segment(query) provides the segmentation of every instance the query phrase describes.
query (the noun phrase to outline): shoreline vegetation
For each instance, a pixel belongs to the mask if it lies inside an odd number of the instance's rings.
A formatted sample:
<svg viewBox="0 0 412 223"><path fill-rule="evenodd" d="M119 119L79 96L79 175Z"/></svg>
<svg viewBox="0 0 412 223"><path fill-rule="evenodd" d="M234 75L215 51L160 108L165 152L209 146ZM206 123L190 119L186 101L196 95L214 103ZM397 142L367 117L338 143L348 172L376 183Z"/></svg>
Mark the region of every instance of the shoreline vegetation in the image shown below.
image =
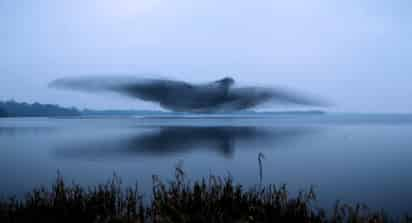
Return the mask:
<svg viewBox="0 0 412 223"><path fill-rule="evenodd" d="M7 117L8 116L6 111L5 110L0 108L0 117Z"/></svg>
<svg viewBox="0 0 412 223"><path fill-rule="evenodd" d="M21 103L10 100L11 101L0 102L0 117L71 117L86 116L93 117L128 116L171 116L186 115L191 113L162 111L156 110L98 110L84 109L82 110L74 107L68 108L61 107L58 105L34 103L33 104L25 103ZM228 113L222 112L213 114L223 115L227 114L234 115L318 115L325 114L325 112L320 110L287 111L275 111L271 112L263 111L262 112L247 110L249 111L241 111Z"/></svg>
<svg viewBox="0 0 412 223"><path fill-rule="evenodd" d="M0 117L36 117L59 116L78 116L82 114L75 108L64 108L57 105L35 103L31 104L27 103L20 103L13 101L8 101L4 102L0 102Z"/></svg>
<svg viewBox="0 0 412 223"><path fill-rule="evenodd" d="M121 179L115 175L107 183L86 188L74 183L68 185L59 173L51 189L44 187L38 188L27 194L21 201L14 198L0 200L0 222L120 222L135 222L139 223L148 222L191 222L224 223L235 222L239 223L248 222L315 222L324 223L329 222L338 223L351 222L355 223L366 222L370 223L389 222L412 222L407 216L392 221L383 211L372 211L362 205L351 206L337 203L332 212L327 214L325 210L317 208L313 205L316 200L315 192L311 189L294 197L289 194L285 185L260 185L247 189L235 183L231 177L218 177L212 175L199 181L190 182L181 168L176 167L174 180L165 183L157 176L153 176L152 195L147 202L139 191L137 183L134 187L123 187Z"/></svg>

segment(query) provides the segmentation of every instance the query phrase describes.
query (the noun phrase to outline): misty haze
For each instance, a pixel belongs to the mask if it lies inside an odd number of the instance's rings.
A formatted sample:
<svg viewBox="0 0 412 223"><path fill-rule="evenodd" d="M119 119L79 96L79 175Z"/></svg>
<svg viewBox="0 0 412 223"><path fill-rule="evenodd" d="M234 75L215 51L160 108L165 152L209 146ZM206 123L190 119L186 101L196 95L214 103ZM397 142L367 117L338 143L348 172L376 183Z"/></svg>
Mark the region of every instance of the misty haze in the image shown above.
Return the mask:
<svg viewBox="0 0 412 223"><path fill-rule="evenodd" d="M99 0L23 1L1 0L0 5L0 26L3 33L0 47L0 222L276 222L412 222L412 110L411 97L412 18L410 1L300 0L279 1Z"/></svg>

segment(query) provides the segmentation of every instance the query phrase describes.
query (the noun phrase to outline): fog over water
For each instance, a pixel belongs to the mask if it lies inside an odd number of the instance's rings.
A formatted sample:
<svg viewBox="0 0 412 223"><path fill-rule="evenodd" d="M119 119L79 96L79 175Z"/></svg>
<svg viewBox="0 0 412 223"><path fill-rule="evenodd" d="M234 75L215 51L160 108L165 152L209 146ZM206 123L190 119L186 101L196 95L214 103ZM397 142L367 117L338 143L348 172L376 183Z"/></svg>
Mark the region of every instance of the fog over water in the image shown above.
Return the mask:
<svg viewBox="0 0 412 223"><path fill-rule="evenodd" d="M326 208L331 208L336 200L351 202L364 202L372 208L384 208L393 214L400 214L406 211L412 211L412 190L412 180L410 161L412 154L411 147L412 115L373 115L327 114L325 115L287 115L248 117L219 116L161 117L99 118L75 118L71 119L49 118L13 118L0 120L0 174L4 180L0 181L0 194L5 195L17 194L21 196L35 186L51 184L55 178L58 170L69 181L73 180L83 185L91 185L104 182L111 177L114 172L122 178L125 185L133 185L137 180L140 190L150 197L152 174L156 174L167 180L173 178L173 168L181 161L189 179L193 180L213 174L225 176L229 173L235 180L247 187L255 185L259 183L258 156L260 152L264 154L263 169L263 183L287 184L292 194L314 185L318 193L319 205Z"/></svg>
<svg viewBox="0 0 412 223"><path fill-rule="evenodd" d="M320 208L332 208L337 200L353 204L360 202L375 210L383 208L387 213L398 216L407 212L412 216L412 40L412 0L385 1L367 0L297 0L277 1L199 0L0 0L0 103L0 126L0 199L15 195L19 198L40 185L51 185L59 172L67 182L73 181L83 186L94 186L98 183L104 183L115 174L122 178L123 185L137 185L146 198L150 198L153 175L157 175L166 182L173 177L176 164L182 163L188 179L193 181L210 175L231 176L245 188L261 183L286 184L292 195L314 186ZM260 171L258 157L264 157Z"/></svg>

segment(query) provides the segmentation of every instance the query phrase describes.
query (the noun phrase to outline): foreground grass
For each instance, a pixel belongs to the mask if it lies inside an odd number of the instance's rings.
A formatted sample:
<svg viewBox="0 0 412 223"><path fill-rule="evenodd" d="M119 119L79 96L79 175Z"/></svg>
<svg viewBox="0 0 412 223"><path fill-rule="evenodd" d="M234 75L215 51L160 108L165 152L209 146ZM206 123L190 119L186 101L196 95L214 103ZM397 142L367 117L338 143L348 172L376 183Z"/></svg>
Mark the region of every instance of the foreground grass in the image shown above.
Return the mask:
<svg viewBox="0 0 412 223"><path fill-rule="evenodd" d="M183 171L177 167L175 178L172 182L164 183L157 177L153 176L153 194L149 202L144 203L136 185L135 187L123 188L120 180L116 175L109 183L87 188L74 184L67 185L59 174L50 191L44 188L35 189L22 200L11 199L0 201L0 222L142 222L236 222L337 222L390 222L382 212L372 212L361 206L336 205L332 214L327 216L323 210L312 208L312 204L316 198L314 192L310 190L295 197L290 197L285 186L278 187L274 185L260 186L247 190L234 183L230 177L224 178L213 176L191 183L186 180ZM410 222L406 217L402 222Z"/></svg>

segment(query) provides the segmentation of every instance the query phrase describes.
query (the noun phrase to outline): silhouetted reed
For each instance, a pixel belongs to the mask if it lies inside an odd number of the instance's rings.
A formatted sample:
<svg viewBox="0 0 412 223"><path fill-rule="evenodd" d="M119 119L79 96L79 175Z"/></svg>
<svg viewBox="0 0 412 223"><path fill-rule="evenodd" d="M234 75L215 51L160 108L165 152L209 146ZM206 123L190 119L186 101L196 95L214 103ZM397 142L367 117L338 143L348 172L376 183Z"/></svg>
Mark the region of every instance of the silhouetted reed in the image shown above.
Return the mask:
<svg viewBox="0 0 412 223"><path fill-rule="evenodd" d="M21 200L13 199L0 201L0 222L142 222L223 222L332 222L336 223L347 222L389 222L388 218L381 212L372 212L360 205L354 207L346 205L337 204L332 214L326 214L324 210L313 208L313 202L317 199L312 189L291 198L285 185L275 186L277 185L257 186L246 191L241 185L235 184L230 176L222 178L212 175L199 181L191 182L187 180L184 172L181 167L177 167L175 173L175 180L165 184L158 176L153 176L152 196L149 202L144 203L137 186L133 187L122 187L121 179L115 175L109 182L93 187L85 188L74 183L69 185L64 182L63 178L59 175L49 191L45 186L34 190ZM409 220L406 217L403 221Z"/></svg>

